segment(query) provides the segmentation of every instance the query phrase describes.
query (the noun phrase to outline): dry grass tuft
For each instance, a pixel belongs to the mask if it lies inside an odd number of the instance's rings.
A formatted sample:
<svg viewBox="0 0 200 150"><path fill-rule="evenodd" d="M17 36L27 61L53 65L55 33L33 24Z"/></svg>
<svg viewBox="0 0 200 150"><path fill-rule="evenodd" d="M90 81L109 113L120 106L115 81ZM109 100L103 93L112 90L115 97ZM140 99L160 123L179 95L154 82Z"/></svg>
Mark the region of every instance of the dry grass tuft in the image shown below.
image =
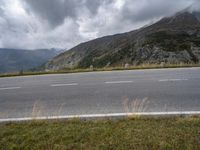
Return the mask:
<svg viewBox="0 0 200 150"><path fill-rule="evenodd" d="M59 116L61 115L63 108L63 106L66 104L64 103L63 103L58 106L58 110L55 112L55 116ZM60 117L58 117L58 118L59 118Z"/></svg>
<svg viewBox="0 0 200 150"><path fill-rule="evenodd" d="M123 106L126 113L132 113L136 115L138 114L136 113L145 112L147 110L149 102L147 97L143 98L144 99L139 99L137 98L133 100L130 100L130 99L126 97L123 101Z"/></svg>
<svg viewBox="0 0 200 150"><path fill-rule="evenodd" d="M33 119L37 119L37 118L42 116L42 112L44 109L44 108L39 101L36 101L33 106L31 116Z"/></svg>

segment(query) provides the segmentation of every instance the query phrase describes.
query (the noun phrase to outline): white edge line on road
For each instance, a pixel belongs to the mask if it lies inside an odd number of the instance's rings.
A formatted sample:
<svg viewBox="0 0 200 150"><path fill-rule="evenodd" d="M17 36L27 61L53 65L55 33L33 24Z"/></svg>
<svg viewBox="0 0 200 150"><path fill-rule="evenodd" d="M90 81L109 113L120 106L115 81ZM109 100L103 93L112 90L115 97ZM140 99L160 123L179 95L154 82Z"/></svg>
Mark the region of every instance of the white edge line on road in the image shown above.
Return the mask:
<svg viewBox="0 0 200 150"><path fill-rule="evenodd" d="M0 90L9 90L20 89L22 87L6 87L4 88L0 88Z"/></svg>
<svg viewBox="0 0 200 150"><path fill-rule="evenodd" d="M108 81L104 83L109 84L115 84L128 83L133 83L133 81Z"/></svg>
<svg viewBox="0 0 200 150"><path fill-rule="evenodd" d="M160 80L159 81L159 82L163 82L176 81L188 81L188 79L162 79Z"/></svg>
<svg viewBox="0 0 200 150"><path fill-rule="evenodd" d="M77 83L71 83L69 84L53 84L49 85L52 87L56 87L69 86L75 86L79 84Z"/></svg>
<svg viewBox="0 0 200 150"><path fill-rule="evenodd" d="M122 117L138 115L145 116L166 116L183 115L200 115L200 111L176 111L174 112L147 112L129 113L118 113L100 114L92 114L78 115L74 115L58 116L40 117L32 117L18 118L14 118L0 119L0 122L13 122L22 121L39 120L46 120L61 119L65 119L82 118L98 118L115 117Z"/></svg>

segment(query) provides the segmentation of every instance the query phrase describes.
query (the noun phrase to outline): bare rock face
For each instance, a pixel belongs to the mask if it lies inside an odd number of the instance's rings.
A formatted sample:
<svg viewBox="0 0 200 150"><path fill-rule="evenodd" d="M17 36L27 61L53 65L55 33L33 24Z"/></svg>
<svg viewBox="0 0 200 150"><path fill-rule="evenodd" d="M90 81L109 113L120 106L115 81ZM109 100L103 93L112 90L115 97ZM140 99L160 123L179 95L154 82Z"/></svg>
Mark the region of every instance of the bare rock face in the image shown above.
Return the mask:
<svg viewBox="0 0 200 150"><path fill-rule="evenodd" d="M177 63L200 63L200 23L199 19L200 17L200 13L181 12L174 15L174 16L162 19L156 23L150 26L126 33L103 37L81 44L62 54L61 54L50 61L45 65L46 68L52 70L57 70L67 68L72 68L76 67L83 68L88 68L92 65L94 67L106 67L109 63L109 66L115 66L121 64L132 64L137 65L145 63L151 64L170 63L172 64Z"/></svg>
<svg viewBox="0 0 200 150"><path fill-rule="evenodd" d="M192 59L188 52L185 50L177 52L170 52L164 51L158 48L152 49L154 50L150 49L146 48L147 49L138 49L138 51L136 51L136 54L134 59L133 64L136 65L143 63L148 64L161 64L162 62L165 63L170 63L174 64L181 63L193 63L192 60Z"/></svg>

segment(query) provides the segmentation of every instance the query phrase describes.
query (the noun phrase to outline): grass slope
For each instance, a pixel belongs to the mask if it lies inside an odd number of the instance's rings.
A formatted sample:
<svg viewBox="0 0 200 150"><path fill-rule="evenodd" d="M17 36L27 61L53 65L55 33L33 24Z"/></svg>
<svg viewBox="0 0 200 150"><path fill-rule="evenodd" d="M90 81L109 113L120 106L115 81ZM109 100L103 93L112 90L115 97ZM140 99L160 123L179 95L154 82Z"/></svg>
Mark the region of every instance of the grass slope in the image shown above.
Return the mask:
<svg viewBox="0 0 200 150"><path fill-rule="evenodd" d="M96 68L91 69L89 68L84 69L78 68L71 68L73 69L67 68L63 70L55 71L38 72L34 72L10 73L0 74L0 78L3 77L7 77L24 76L39 75L54 74L58 74L75 73L87 72L104 71L111 71L128 70L132 70L149 69L156 69L173 68L185 68L196 67L200 67L200 64L166 64L162 65L156 64L142 64L144 65L132 66L127 67L129 68L119 67L114 67Z"/></svg>
<svg viewBox="0 0 200 150"><path fill-rule="evenodd" d="M91 121L71 120L65 121L39 121L19 123L14 123L0 124L0 150L25 149L39 150L46 149L50 150L83 149L89 150L92 149L123 149L127 150L132 149L139 149L143 150L156 149L181 149L179 150L187 149L191 150L200 149L200 118L195 117L187 118L178 118L128 118L120 120L101 120Z"/></svg>

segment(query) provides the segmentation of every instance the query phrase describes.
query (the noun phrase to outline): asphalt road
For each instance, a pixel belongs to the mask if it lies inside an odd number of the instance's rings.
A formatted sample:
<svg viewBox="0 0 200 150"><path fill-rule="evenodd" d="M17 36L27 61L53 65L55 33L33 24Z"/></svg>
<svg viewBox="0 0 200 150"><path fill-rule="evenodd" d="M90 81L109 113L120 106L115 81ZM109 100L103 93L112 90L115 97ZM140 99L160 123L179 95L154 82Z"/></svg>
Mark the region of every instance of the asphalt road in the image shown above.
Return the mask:
<svg viewBox="0 0 200 150"><path fill-rule="evenodd" d="M16 118L23 117L69 115L92 114L120 113L125 112L142 112L163 112L186 111L200 111L200 68L183 68L181 69L167 69L126 71L104 72L81 73L71 74L44 75L38 76L15 77L9 78L0 78L0 119L5 118Z"/></svg>

